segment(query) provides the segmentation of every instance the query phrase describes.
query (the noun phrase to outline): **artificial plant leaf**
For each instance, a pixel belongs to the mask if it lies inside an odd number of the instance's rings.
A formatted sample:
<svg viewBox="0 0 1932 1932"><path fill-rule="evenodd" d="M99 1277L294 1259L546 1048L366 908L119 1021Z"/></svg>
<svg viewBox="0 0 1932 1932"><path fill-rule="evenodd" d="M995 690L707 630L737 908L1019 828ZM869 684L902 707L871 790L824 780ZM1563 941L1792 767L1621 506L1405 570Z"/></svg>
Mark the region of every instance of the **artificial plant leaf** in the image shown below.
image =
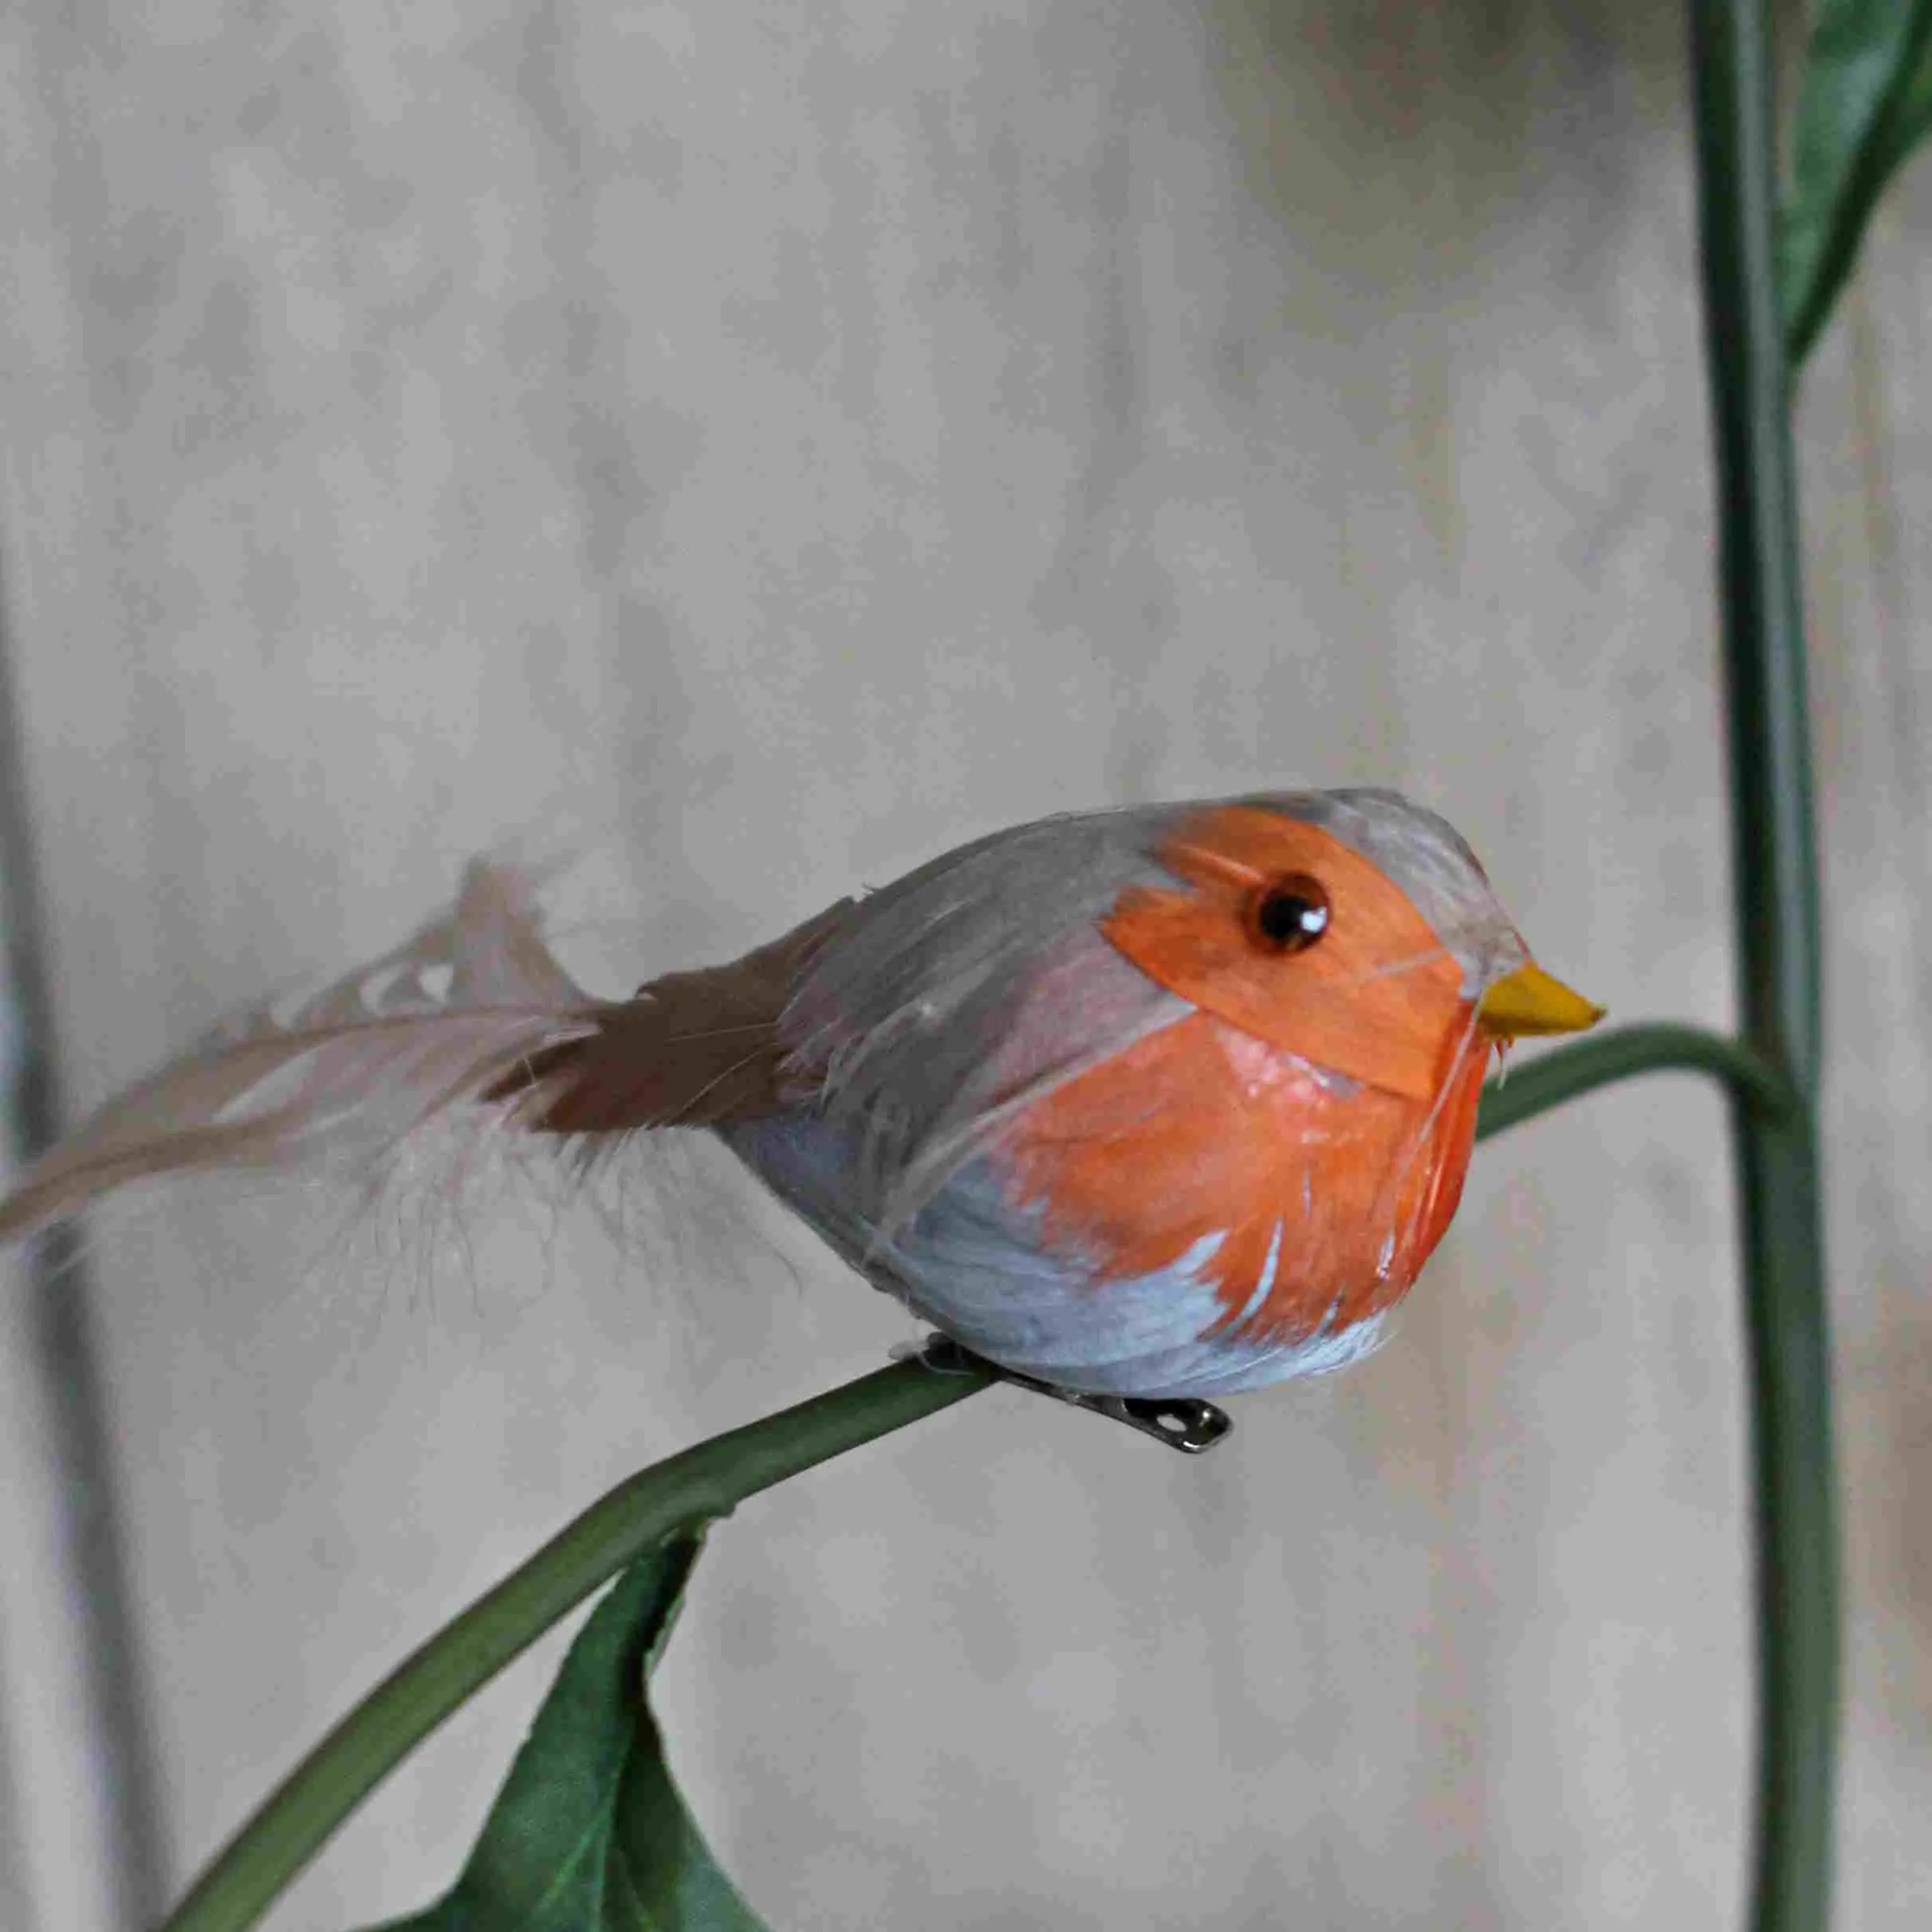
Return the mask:
<svg viewBox="0 0 1932 1932"><path fill-rule="evenodd" d="M466 1865L451 1892L424 1911L388 1924L380 1932L766 1932L716 1864L670 1777L647 1688L702 1545L701 1534L675 1536L631 1565L604 1598L574 1642L514 1763Z"/></svg>
<svg viewBox="0 0 1932 1932"><path fill-rule="evenodd" d="M1801 77L1793 141L1792 183L1778 221L1779 277L1791 361L1795 368L1816 341L1852 272L1864 232L1884 188L1932 128L1932 0L1820 0Z"/></svg>
<svg viewBox="0 0 1932 1932"><path fill-rule="evenodd" d="M1913 75L1898 112L1891 122L1885 166L1887 175L1896 171L1932 132L1932 41Z"/></svg>

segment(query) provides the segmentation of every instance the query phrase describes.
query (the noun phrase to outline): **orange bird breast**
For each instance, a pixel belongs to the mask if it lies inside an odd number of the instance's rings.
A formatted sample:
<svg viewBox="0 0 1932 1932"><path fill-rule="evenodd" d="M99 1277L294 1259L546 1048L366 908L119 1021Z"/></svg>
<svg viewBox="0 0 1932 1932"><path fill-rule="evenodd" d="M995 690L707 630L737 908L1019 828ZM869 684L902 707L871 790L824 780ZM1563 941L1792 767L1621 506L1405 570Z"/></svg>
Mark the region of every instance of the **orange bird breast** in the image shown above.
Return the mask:
<svg viewBox="0 0 1932 1932"><path fill-rule="evenodd" d="M1208 1013L1194 1013L1036 1101L1009 1128L999 1152L1013 1197L1042 1211L1042 1238L1053 1249L1084 1260L1097 1286L1168 1270L1207 1237L1220 1245L1197 1272L1213 1285L1226 1313L1215 1327L1283 1341L1345 1328L1391 1307L1406 1293L1454 1216L1469 1163L1486 1053L1473 1045L1446 1049L1440 1093L1418 1098L1325 1079L1320 1072Z"/></svg>

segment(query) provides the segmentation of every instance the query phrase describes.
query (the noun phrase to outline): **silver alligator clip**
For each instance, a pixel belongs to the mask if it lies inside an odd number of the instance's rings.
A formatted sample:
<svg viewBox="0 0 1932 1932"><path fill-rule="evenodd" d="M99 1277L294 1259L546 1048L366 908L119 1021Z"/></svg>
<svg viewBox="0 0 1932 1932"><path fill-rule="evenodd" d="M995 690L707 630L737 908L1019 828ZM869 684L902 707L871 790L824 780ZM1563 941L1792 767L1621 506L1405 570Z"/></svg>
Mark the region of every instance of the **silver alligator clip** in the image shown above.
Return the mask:
<svg viewBox="0 0 1932 1932"><path fill-rule="evenodd" d="M1222 1408L1204 1399L1181 1397L1135 1397L1081 1393L1065 1389L994 1363L947 1336L935 1333L919 1351L916 1358L938 1374L984 1371L1008 1383L1121 1423L1186 1454L1198 1454L1213 1447L1231 1432L1234 1421Z"/></svg>

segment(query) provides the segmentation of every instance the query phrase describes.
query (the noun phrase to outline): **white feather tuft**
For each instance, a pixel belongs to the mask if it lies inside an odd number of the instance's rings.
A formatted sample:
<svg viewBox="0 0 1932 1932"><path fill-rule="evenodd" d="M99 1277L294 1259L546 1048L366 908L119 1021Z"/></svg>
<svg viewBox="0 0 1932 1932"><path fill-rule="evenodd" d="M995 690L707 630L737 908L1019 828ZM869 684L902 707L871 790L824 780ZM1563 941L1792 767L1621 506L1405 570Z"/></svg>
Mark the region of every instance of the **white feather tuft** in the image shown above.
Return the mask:
<svg viewBox="0 0 1932 1932"><path fill-rule="evenodd" d="M509 1123L545 1099L548 1083L525 1077L538 1060L594 1034L611 1005L589 996L561 968L541 938L533 907L533 881L516 870L478 861L468 869L454 909L384 958L293 1002L276 1001L220 1029L184 1058L118 1098L28 1171L18 1190L0 1204L0 1241L14 1238L132 1182L233 1167L272 1167L332 1154L372 1159L424 1122L464 1104L478 1108L478 1126Z"/></svg>

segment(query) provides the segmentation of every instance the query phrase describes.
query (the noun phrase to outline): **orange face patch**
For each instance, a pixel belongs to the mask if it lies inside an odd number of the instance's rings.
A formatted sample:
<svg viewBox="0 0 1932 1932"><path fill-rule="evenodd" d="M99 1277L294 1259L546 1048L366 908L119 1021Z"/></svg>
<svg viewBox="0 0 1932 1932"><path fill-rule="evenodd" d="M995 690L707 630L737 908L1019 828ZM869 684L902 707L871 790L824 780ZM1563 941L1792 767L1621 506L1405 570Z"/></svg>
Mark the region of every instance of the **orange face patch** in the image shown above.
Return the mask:
<svg viewBox="0 0 1932 1932"><path fill-rule="evenodd" d="M1378 868L1322 829L1254 806L1217 806L1184 820L1156 856L1189 889L1130 888L1100 927L1111 944L1155 982L1250 1035L1387 1092L1422 1100L1435 1093L1446 1046L1466 1017L1460 968L1413 904ZM1283 942L1269 911L1271 888L1310 881L1320 887L1327 916L1317 937Z"/></svg>

